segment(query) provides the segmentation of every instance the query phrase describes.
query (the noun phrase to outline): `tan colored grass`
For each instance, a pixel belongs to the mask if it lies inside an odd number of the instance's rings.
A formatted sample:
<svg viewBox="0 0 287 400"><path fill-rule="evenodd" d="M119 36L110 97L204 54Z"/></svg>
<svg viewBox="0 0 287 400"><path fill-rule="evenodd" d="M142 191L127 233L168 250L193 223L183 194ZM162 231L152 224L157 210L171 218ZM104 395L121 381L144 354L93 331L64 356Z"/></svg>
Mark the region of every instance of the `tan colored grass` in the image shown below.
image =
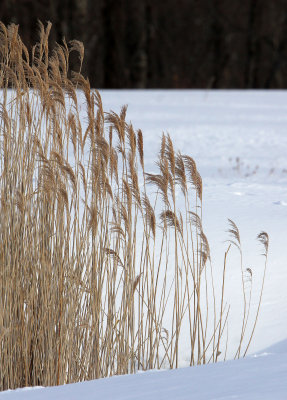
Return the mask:
<svg viewBox="0 0 287 400"><path fill-rule="evenodd" d="M163 135L157 163L159 170L156 175L145 172L143 133L126 122L127 106L122 107L119 115L113 112L104 113L100 95L81 74L84 52L83 44L75 41L56 46L53 52L49 52L48 39L52 24L40 25L39 41L29 53L18 34L18 26L0 24L0 84L1 88L0 121L0 174L1 196L0 235L0 390L25 386L62 384L161 367L173 368L178 366L183 327L188 325L189 365L218 361L229 311L225 306L224 287L227 256L226 252L221 293L209 292L209 282L213 282L208 241L202 226L202 181L193 158L176 153L170 135ZM70 52L77 52L79 56L79 71L69 71ZM185 208L179 211L175 194L176 186L181 189ZM244 312L238 356L242 347L248 318ZM231 223L232 241L239 247L240 241L236 225ZM245 354L253 337L261 302L262 291L257 313ZM259 238L264 245L267 260L267 235L262 233Z"/></svg>

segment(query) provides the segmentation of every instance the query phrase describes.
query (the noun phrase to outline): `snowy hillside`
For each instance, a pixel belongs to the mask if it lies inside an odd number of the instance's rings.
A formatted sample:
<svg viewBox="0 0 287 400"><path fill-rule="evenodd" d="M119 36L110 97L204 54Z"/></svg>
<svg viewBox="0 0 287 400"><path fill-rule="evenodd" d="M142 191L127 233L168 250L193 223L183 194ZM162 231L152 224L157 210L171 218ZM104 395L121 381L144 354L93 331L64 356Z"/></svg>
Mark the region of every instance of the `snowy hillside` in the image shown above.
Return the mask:
<svg viewBox="0 0 287 400"><path fill-rule="evenodd" d="M90 400L102 399L111 400L117 399L122 400L132 399L141 400L187 400L191 399L202 400L220 400L224 399L253 400L283 400L287 398L287 382L286 378L287 366L287 345L286 341L252 357L205 366L184 368L170 371L154 371L133 375L119 376L81 383L49 388L22 389L3 392L0 396L0 400L46 400L50 399L57 400L77 400L81 399Z"/></svg>
<svg viewBox="0 0 287 400"><path fill-rule="evenodd" d="M262 229L269 233L270 246L267 277L262 306L256 331L249 353L264 349L276 342L286 339L287 313L287 295L285 282L287 281L287 225L287 92L281 91L142 91L101 91L104 109L118 111L123 104L128 104L128 112L127 119L132 121L135 127L144 130L146 170L155 170L154 161L162 132L169 132L177 149L192 156L195 160L203 180L203 215L204 229L207 235L211 249L211 256L214 267L222 267L224 252L227 246L224 242L228 238L227 229L227 217L236 222L240 230L245 266L252 269L254 277L260 281L263 264L261 247L256 243L256 236ZM238 268L238 256L233 250L234 262L229 265L230 284L226 288L231 297L238 284L236 272ZM230 340L237 340L236 309L241 310L241 297L238 304L232 304L229 331ZM232 342L229 354L232 358Z"/></svg>
<svg viewBox="0 0 287 400"><path fill-rule="evenodd" d="M287 294L286 290L287 270L287 92L185 91L101 91L104 109L118 112L123 104L128 104L127 120L132 122L135 128L143 130L146 171L155 172L154 159L159 149L161 132L169 133L177 150L194 158L203 180L203 225L209 241L216 286L220 287L224 252L227 246L227 218L234 220L239 227L244 255L244 268L251 268L253 275L253 295L251 303L250 319L254 319L260 293L264 263L262 249L256 240L257 234L263 230L268 232L270 240L268 267L259 319L247 358L232 362L241 331L242 296L236 294L240 292L238 253L231 248L227 271L226 298L231 304L228 329L228 339L227 362L214 365L159 372L146 372L131 376L116 377L55 388L11 391L0 393L0 399L121 399L287 399ZM182 343L179 366L187 367L185 352L190 351Z"/></svg>

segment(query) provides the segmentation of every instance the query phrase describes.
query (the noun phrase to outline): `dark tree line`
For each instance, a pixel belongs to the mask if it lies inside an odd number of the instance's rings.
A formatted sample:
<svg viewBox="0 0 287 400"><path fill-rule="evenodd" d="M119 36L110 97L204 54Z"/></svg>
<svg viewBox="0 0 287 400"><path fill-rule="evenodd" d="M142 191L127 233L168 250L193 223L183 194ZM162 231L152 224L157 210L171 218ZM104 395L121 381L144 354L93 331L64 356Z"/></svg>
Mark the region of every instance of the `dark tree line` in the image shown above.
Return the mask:
<svg viewBox="0 0 287 400"><path fill-rule="evenodd" d="M287 0L122 0L0 0L0 19L6 24L12 22L20 25L20 34L28 46L37 40L37 20L52 22L51 42L60 41L64 35L67 40L76 39L83 41L85 46L85 57L84 74L88 76L93 87L102 88L287 88Z"/></svg>

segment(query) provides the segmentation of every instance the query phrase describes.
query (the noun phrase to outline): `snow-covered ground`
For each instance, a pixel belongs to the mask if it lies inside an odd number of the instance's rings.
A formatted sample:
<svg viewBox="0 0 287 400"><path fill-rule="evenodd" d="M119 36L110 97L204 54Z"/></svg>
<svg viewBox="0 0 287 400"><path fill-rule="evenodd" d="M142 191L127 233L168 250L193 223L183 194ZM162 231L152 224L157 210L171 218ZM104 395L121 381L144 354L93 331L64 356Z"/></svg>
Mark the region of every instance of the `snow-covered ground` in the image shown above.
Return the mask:
<svg viewBox="0 0 287 400"><path fill-rule="evenodd" d="M286 377L287 367L287 342L285 341L257 355L243 359L210 365L196 367L182 368L177 370L163 371L153 371L132 375L118 376L87 382L48 388L27 388L4 392L0 393L0 400L78 400L82 399L89 400L103 399L108 400L126 400L130 399L141 400L227 400L235 399L240 400L287 400L287 381Z"/></svg>
<svg viewBox="0 0 287 400"><path fill-rule="evenodd" d="M244 258L244 268L252 268L254 293L251 307L251 318L255 316L264 264L261 248L256 241L256 235L262 230L268 232L270 239L268 268L261 310L253 341L246 359L201 367L180 369L176 371L150 372L129 376L108 378L97 381L55 388L1 392L0 399L99 399L220 399L287 399L287 293L286 289L287 271L287 92L283 91L144 91L101 91L104 109L118 112L123 104L128 104L127 120L132 122L135 128L143 131L146 170L152 173L155 169L154 162L159 146L162 132L169 133L174 142L175 148L194 157L203 180L203 215L204 229L209 241L215 274L221 270L227 237L227 218L234 220L240 229ZM228 358L232 358L240 336L242 296L235 294L240 288L238 255L234 248L230 255L227 274L226 299L231 301L230 319L228 328L229 344ZM181 354L181 365L184 365L184 354Z"/></svg>
<svg viewBox="0 0 287 400"><path fill-rule="evenodd" d="M287 112L287 92L283 91L187 91L101 91L104 109L118 111L123 104L128 104L127 120L132 122L135 128L143 129L146 170L156 171L154 160L158 150L162 133L168 132L174 141L174 146L184 154L189 154L194 158L203 179L203 215L204 229L209 241L214 269L222 267L224 252L227 246L224 241L228 238L228 218L234 220L239 227L244 255L244 268L251 268L253 272L254 302L255 307L264 264L262 249L256 241L257 234L263 230L269 233L270 243L268 269L261 311L250 353L260 350L286 338L287 314L287 294L285 282L287 282ZM232 340L237 343L239 334L237 309L242 311L242 296L238 296L238 305L233 295L235 288L241 288L238 279L239 263L236 251L232 250L228 273L230 281L227 287L227 297L233 297L229 326L230 352L232 352Z"/></svg>

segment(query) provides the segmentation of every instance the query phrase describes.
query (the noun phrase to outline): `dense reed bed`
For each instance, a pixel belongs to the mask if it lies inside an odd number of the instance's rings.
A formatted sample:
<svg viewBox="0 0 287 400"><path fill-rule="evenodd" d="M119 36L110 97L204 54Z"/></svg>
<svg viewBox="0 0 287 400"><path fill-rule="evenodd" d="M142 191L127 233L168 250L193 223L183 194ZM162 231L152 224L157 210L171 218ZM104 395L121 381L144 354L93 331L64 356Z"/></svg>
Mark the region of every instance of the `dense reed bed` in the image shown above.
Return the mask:
<svg viewBox="0 0 287 400"><path fill-rule="evenodd" d="M0 390L33 385L55 385L161 367L178 368L182 332L184 327L184 342L188 341L190 366L225 359L227 344L225 333L229 310L224 294L225 276L230 246L236 245L242 257L239 232L234 222L230 221L231 240L225 254L220 293L215 293L208 241L202 228L202 181L193 158L175 151L170 135L163 135L157 161L158 174L145 172L143 133L126 122L126 106L119 113L104 113L99 92L90 89L89 81L80 74L85 50L77 40L59 45L50 55L48 43L50 24L45 27L41 24L39 41L30 52L18 36L18 27L0 25L1 89L0 118L0 183L1 189L0 246ZM249 318L250 298L245 287L244 272L242 268L243 318L240 339L235 358L245 354L253 336L261 301L244 348L243 343ZM68 71L71 51L79 55L79 71ZM268 236L264 231L259 236L267 260ZM183 197L185 208L178 209L178 195Z"/></svg>

